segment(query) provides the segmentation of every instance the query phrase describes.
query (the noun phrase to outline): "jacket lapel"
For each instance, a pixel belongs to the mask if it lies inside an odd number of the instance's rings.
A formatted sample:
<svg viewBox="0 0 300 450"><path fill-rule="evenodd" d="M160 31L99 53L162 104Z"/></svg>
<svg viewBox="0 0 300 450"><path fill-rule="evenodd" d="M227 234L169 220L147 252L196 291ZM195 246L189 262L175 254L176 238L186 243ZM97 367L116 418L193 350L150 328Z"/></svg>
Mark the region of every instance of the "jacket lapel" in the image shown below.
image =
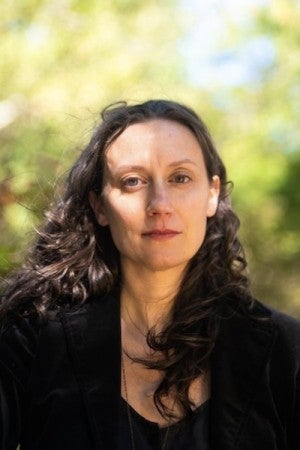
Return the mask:
<svg viewBox="0 0 300 450"><path fill-rule="evenodd" d="M221 319L221 326L212 360L211 410L210 433L212 450L230 450L234 449L247 450L253 450L253 447L249 447L242 437L245 430L246 419L250 414L258 384L262 382L264 370L269 359L276 334L274 324L271 319L264 319L250 318L237 312L226 318ZM261 316L265 314L267 310L259 306Z"/></svg>
<svg viewBox="0 0 300 450"><path fill-rule="evenodd" d="M121 343L119 301L109 295L103 298L92 300L80 310L61 314L61 319L66 335L68 346L74 369L85 405L92 434L94 438L96 449L109 450L117 448L118 427L120 394L120 353Z"/></svg>
<svg viewBox="0 0 300 450"><path fill-rule="evenodd" d="M253 450L242 438L247 418L251 411L258 384L262 380L264 371L269 359L276 334L275 325L271 319L250 318L236 312L221 320L220 331L213 354L211 367L210 440L211 450ZM121 340L119 300L109 295L103 298L91 301L79 311L61 313L61 319L66 335L69 351L85 405L96 449L112 450L117 448L120 395L120 382ZM259 306L261 315L265 315L267 310Z"/></svg>

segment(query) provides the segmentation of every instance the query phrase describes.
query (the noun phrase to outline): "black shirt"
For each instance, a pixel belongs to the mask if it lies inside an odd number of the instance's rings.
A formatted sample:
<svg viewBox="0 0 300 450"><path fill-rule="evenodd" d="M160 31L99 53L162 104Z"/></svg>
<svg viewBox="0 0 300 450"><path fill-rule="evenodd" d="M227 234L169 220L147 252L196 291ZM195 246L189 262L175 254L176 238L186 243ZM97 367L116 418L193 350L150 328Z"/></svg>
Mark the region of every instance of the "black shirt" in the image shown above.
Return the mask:
<svg viewBox="0 0 300 450"><path fill-rule="evenodd" d="M172 425L162 428L157 424L146 419L139 414L121 397L120 433L119 431L119 450L134 450L132 443L132 434L130 429L128 413L128 405L132 424L134 444L136 450L203 450L209 450L208 439L209 399L187 417Z"/></svg>

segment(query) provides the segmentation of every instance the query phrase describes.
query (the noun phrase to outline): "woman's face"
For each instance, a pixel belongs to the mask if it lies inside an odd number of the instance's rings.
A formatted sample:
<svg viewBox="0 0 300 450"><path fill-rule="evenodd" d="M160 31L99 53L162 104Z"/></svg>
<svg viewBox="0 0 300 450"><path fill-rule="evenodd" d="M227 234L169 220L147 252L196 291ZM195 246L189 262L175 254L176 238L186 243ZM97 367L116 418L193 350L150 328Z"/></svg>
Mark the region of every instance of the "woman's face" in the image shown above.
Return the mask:
<svg viewBox="0 0 300 450"><path fill-rule="evenodd" d="M107 168L105 169L103 190L101 198L97 198L95 193L90 193L90 201L98 222L102 226L109 226L114 243L120 253L121 267L130 266L137 270L146 269L153 271L162 271L176 267L183 270L202 244L205 236L207 219L216 213L219 191L219 179L216 175L209 181L201 149L196 138L188 128L176 122L165 120L152 120L147 122L130 125L109 147L106 154Z"/></svg>

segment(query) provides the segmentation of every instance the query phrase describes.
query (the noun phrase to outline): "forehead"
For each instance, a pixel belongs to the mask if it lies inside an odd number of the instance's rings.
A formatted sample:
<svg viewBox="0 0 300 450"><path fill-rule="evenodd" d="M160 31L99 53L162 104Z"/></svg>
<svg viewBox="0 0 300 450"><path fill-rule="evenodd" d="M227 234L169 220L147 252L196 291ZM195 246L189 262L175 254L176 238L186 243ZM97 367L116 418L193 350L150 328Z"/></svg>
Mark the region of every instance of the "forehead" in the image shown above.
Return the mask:
<svg viewBox="0 0 300 450"><path fill-rule="evenodd" d="M111 144L106 151L106 161L108 165L116 164L124 159L130 161L140 160L145 162L151 158L157 158L163 160L170 160L185 157L203 161L202 151L199 143L196 137L189 128L177 122L163 119L157 119L139 123L135 123L127 127Z"/></svg>

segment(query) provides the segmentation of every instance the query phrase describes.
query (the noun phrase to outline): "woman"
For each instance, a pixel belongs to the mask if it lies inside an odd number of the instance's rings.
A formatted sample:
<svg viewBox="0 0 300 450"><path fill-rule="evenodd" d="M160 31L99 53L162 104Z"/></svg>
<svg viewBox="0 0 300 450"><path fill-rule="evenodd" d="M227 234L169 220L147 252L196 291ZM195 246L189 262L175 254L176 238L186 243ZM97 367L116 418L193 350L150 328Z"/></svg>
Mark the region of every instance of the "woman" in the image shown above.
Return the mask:
<svg viewBox="0 0 300 450"><path fill-rule="evenodd" d="M155 100L132 106L121 104L103 111L101 124L71 170L63 197L50 211L24 266L6 281L1 305L2 331L0 348L1 388L1 449L15 449L20 442L23 450L132 449L205 450L300 449L300 400L299 396L300 350L300 327L297 321L265 307L251 297L246 273L246 261L237 234L239 222L231 208L225 169L205 125L193 111L172 101Z"/></svg>

